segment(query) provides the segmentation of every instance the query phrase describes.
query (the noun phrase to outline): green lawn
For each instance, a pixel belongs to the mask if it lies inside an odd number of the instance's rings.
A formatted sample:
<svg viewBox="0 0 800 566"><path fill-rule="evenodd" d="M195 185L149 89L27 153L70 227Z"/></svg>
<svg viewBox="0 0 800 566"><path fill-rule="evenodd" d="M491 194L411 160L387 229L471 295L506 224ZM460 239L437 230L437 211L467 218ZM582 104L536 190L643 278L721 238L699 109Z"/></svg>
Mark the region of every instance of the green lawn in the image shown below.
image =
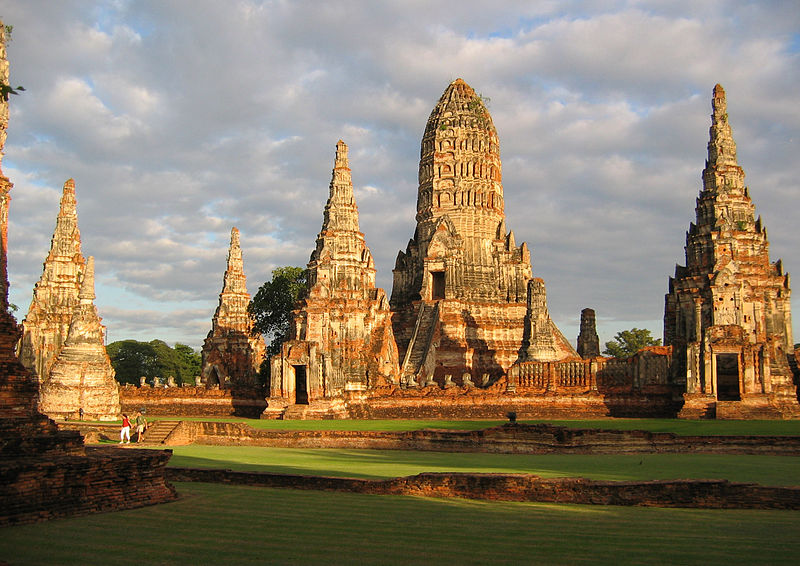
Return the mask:
<svg viewBox="0 0 800 566"><path fill-rule="evenodd" d="M12 564L39 565L162 564L217 565L240 564L404 564L464 565L485 564L796 564L800 549L800 511L662 509L494 502L269 489L197 483L176 485L183 497L177 502L142 509L5 528L0 539L0 558Z"/></svg>
<svg viewBox="0 0 800 566"><path fill-rule="evenodd" d="M593 420L579 420L519 421L526 424L544 423L575 428L591 428L621 430L643 430L655 432L671 432L682 435L723 435L796 436L800 435L800 420L749 420L745 421L727 420L630 419L597 419ZM328 420L268 420L237 418L191 417L172 417L148 416L149 419L231 422L243 422L256 429L275 430L358 430L381 431L408 431L428 428L439 429L477 430L504 424L506 420L353 420L346 419Z"/></svg>
<svg viewBox="0 0 800 566"><path fill-rule="evenodd" d="M214 468L309 475L367 478L384 478L406 476L426 472L530 473L546 477L584 477L599 480L703 479L724 479L780 486L800 485L800 457L782 456L667 454L629 455L531 455L476 453L453 453L421 451L275 448L268 447L187 445L173 447L174 453L168 465L180 467Z"/></svg>

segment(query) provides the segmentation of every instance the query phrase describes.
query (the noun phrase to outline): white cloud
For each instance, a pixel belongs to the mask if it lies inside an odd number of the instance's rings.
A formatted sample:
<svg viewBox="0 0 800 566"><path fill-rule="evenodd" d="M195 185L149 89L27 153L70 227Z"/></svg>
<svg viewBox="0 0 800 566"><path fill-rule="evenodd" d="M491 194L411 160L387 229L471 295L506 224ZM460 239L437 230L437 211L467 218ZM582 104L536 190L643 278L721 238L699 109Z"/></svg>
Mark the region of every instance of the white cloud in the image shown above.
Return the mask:
<svg viewBox="0 0 800 566"><path fill-rule="evenodd" d="M280 265L305 265L320 227L337 139L348 143L361 225L376 261L379 282L389 293L395 256L413 234L420 138L428 115L449 81L461 76L486 97L500 136L509 228L533 249L534 271L546 280L551 311L568 336L575 337L580 308L594 307L607 341L620 328L648 326L659 336L664 294L676 261L683 262L684 233L691 221L707 144L711 87L720 81L728 91L731 122L757 209L769 228L773 261L781 256L790 272L800 263L790 206L800 197L795 162L800 131L796 94L800 88L800 60L795 41L800 13L781 3L624 2L620 3L505 2L486 10L485 2L380 2L366 10L357 3L277 2L108 3L11 0L2 16L15 27L11 46L12 81L29 89L14 99L4 169L14 182L10 229L12 301L26 305L49 245L63 180L75 177L84 252L98 257L98 303L113 337L178 338L197 347L207 331L220 288L231 225L239 227L251 293ZM121 310L108 312L104 300Z"/></svg>

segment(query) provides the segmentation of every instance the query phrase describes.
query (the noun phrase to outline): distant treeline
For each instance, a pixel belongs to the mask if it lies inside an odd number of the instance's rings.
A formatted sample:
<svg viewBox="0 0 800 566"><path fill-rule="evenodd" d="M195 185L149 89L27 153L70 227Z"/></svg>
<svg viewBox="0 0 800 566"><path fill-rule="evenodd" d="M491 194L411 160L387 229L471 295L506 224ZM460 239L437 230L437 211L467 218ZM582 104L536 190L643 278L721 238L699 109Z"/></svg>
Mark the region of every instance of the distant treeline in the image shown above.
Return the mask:
<svg viewBox="0 0 800 566"><path fill-rule="evenodd" d="M111 343L106 348L116 375L117 381L122 384L130 383L138 385L142 376L147 377L147 383L152 385L155 377L160 377L163 384L169 377L173 377L176 384L194 385L196 376L200 375L201 367L201 354L185 344L176 343L173 348L163 341L157 339L149 342L141 342L134 340L124 340Z"/></svg>

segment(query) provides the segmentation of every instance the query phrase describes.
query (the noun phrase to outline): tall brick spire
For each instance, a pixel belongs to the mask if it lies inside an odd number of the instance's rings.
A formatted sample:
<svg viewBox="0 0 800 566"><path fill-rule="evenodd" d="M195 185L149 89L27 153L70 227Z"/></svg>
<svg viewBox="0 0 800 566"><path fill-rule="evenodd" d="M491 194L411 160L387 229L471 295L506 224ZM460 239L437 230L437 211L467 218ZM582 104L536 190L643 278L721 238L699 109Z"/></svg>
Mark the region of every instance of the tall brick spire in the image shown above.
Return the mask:
<svg viewBox="0 0 800 566"><path fill-rule="evenodd" d="M355 201L348 157L348 146L340 139L336 146L335 162L330 185L330 194L324 212L322 232L342 230L359 232L358 211Z"/></svg>
<svg viewBox="0 0 800 566"><path fill-rule="evenodd" d="M94 258L90 256L86 264L79 294L79 302L75 307L65 342L52 366L48 377L41 386L39 406L40 411L55 419L79 416L81 408L85 417L94 420L115 420L120 412L118 389L114 371L104 345L105 331L95 305L94 270Z"/></svg>
<svg viewBox="0 0 800 566"><path fill-rule="evenodd" d="M318 235L315 249L310 256L308 279L310 288L320 285L328 289L339 289L343 292L354 293L371 293L375 284L375 269L373 259L365 241L364 235L359 229L358 209L355 201L348 159L348 146L340 139L336 146L336 153L330 188L329 198L325 207L321 231Z"/></svg>
<svg viewBox="0 0 800 566"><path fill-rule="evenodd" d="M49 253L43 265L43 273L33 292L33 298L26 317L22 323L23 329L20 356L21 362L41 381L46 380L52 365L66 338L74 308L78 302L85 261L81 251L81 243L76 206L75 182L72 178L65 182L58 215Z"/></svg>
<svg viewBox="0 0 800 566"><path fill-rule="evenodd" d="M767 234L760 218L755 218L755 206L744 183L744 171L737 162L736 148L728 118L725 90L718 84L713 89L711 123L706 164L702 174L703 185L696 202L696 221L691 224L686 235L685 266L677 266L665 298L664 341L675 349L674 380L685 388L687 416L700 415L710 401L740 401L744 404L767 401L777 407L794 398L795 392L787 357L793 350L789 279L780 261L770 262Z"/></svg>
<svg viewBox="0 0 800 566"><path fill-rule="evenodd" d="M204 342L202 353L202 374L207 386L217 385L226 386L252 386L256 384L256 375L264 358L265 346L262 336L253 336L253 321L247 310L251 298L246 286L239 230L234 226L231 231L231 236L226 269L223 279L223 289L219 296L219 303L212 320L212 328Z"/></svg>
<svg viewBox="0 0 800 566"><path fill-rule="evenodd" d="M741 193L744 189L744 170L738 165L736 153L736 146L728 119L726 95L721 85L717 84L714 88L712 102L712 123L710 127L710 139L708 145L708 159L703 173L704 189L708 191L713 190Z"/></svg>
<svg viewBox="0 0 800 566"><path fill-rule="evenodd" d="M272 357L270 393L265 414L282 415L287 403L312 404L324 398L340 395L346 390L359 390L393 378L397 371L397 351L391 329L391 316L384 290L375 287L375 265L363 233L359 231L358 212L353 192L347 145L340 139L337 144L328 200L324 210L323 222L307 267L308 294L299 301L292 317L291 339L282 343L280 354Z"/></svg>

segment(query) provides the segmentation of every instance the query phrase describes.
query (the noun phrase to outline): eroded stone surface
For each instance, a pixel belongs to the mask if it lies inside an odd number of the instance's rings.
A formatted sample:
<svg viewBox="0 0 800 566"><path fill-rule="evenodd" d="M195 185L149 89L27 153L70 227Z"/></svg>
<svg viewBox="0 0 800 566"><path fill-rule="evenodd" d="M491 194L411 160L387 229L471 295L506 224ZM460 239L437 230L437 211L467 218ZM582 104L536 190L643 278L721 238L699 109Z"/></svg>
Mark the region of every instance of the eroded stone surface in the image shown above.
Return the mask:
<svg viewBox="0 0 800 566"><path fill-rule="evenodd" d="M48 379L41 384L39 410L54 419L77 418L81 415L90 420L116 420L120 414L118 387L112 366L104 345L105 330L94 304L94 257L89 257L86 266L79 295L79 302L75 307L66 340L51 369Z"/></svg>
<svg viewBox="0 0 800 566"><path fill-rule="evenodd" d="M324 213L323 223L308 265L308 294L293 315L293 339L283 343L280 355L273 358L270 395L273 399L271 407L280 406L279 398L290 403L305 404L313 400L340 396L347 391L360 391L396 378L398 365L397 351L392 332L389 305L384 290L375 287L375 270L373 258L359 229L358 212L354 196L346 143L338 140L329 196Z"/></svg>
<svg viewBox="0 0 800 566"><path fill-rule="evenodd" d="M58 215L49 253L43 265L43 272L33 291L33 298L26 316L22 323L23 332L19 353L21 362L31 371L36 379L43 383L49 377L50 370L66 339L75 307L79 301L79 294L85 263L81 250L81 244L76 205L75 184L72 178L65 182Z"/></svg>
<svg viewBox="0 0 800 566"><path fill-rule="evenodd" d="M257 375L265 355L265 344L261 335L253 335L253 321L247 310L251 297L247 290L239 232L235 226L231 232L231 238L222 292L219 297L219 303L212 320L212 328L205 340L202 351L202 377L207 388L218 384L224 387L237 386L254 387L257 383Z"/></svg>
<svg viewBox="0 0 800 566"><path fill-rule="evenodd" d="M789 279L780 261L770 263L767 234L744 183L744 172L737 162L736 148L728 118L725 90L717 84L713 91L711 124L707 163L702 175L703 187L697 200L695 222L691 224L686 237L686 266L676 266L675 276L670 279L665 304L664 328L665 344L675 347L674 380L686 394L687 408L702 411L708 405L720 401L736 401L743 405L763 403L765 397L774 405L787 404L789 413L797 410L796 394L787 357L793 353Z"/></svg>

